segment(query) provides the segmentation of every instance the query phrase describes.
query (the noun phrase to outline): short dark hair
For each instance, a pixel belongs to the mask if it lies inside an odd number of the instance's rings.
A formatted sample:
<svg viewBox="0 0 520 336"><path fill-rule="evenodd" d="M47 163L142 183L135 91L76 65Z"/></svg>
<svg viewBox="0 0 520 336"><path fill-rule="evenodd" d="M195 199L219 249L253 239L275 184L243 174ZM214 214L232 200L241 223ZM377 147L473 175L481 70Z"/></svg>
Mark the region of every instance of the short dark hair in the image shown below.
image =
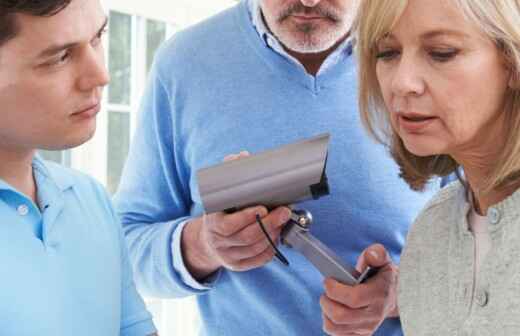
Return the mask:
<svg viewBox="0 0 520 336"><path fill-rule="evenodd" d="M69 5L72 0L0 0L0 47L15 36L19 31L16 20L16 14L23 14L46 17L52 16L58 13Z"/></svg>

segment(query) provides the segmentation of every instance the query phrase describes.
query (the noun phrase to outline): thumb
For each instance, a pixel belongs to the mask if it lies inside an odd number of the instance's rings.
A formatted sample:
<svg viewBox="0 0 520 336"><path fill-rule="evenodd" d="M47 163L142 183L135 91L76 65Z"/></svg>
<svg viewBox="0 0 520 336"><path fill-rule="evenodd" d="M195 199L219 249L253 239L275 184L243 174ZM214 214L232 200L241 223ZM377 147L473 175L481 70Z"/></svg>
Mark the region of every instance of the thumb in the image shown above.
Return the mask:
<svg viewBox="0 0 520 336"><path fill-rule="evenodd" d="M392 263L391 258L384 246L380 244L374 244L366 249L363 254L365 266L368 266L376 268L380 268Z"/></svg>
<svg viewBox="0 0 520 336"><path fill-rule="evenodd" d="M225 162L235 161L235 160L239 159L239 154L232 154L225 156L223 160Z"/></svg>

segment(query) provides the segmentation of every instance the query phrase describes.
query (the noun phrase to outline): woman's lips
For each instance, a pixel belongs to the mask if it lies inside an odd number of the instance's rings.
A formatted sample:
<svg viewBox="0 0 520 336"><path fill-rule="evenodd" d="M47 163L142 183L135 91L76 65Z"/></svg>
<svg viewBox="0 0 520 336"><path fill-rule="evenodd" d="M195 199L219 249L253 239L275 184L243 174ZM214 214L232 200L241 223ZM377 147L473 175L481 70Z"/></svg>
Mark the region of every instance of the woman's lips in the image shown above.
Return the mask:
<svg viewBox="0 0 520 336"><path fill-rule="evenodd" d="M410 115L398 114L398 120L399 126L409 133L418 133L422 131L433 123L439 118L435 117L416 115Z"/></svg>

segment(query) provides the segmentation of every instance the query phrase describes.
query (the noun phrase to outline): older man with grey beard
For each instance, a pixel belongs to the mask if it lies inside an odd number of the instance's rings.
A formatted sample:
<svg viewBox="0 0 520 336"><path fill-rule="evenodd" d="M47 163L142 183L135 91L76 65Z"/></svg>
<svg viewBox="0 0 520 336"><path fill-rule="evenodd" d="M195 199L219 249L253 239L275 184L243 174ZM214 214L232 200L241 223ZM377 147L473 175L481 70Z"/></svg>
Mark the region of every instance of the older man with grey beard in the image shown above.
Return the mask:
<svg viewBox="0 0 520 336"><path fill-rule="evenodd" d="M409 224L431 194L415 194L399 179L397 167L383 148L366 137L358 117L356 93L356 70L349 30L358 4L353 0L245 0L235 6L197 25L179 33L163 46L157 56L141 108L138 126L115 202L122 219L138 285L148 294L164 297L196 296L202 320L201 335L319 335L325 332L334 335L401 335L400 325L395 310L395 294L390 290L398 272L390 257L397 261ZM276 240L288 219L289 209L282 207L269 211L260 205L231 214L220 213L204 214L196 180L197 170L217 163L230 154L242 151L258 152L323 132L331 133L328 172L332 193L331 197L301 205L313 213L315 220L313 232L347 262L380 267L378 274L363 285L351 287L323 277L302 256L284 246L279 247L290 261L290 268L273 259L274 252L254 219L260 214L270 236ZM392 256L383 252L382 246L373 243L382 243Z"/></svg>

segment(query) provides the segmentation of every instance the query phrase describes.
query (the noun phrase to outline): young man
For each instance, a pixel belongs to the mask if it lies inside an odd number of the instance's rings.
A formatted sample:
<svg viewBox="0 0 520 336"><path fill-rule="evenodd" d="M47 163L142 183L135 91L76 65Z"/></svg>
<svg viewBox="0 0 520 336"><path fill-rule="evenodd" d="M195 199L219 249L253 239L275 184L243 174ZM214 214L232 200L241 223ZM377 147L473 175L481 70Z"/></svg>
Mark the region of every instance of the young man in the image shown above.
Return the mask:
<svg viewBox="0 0 520 336"><path fill-rule="evenodd" d="M34 155L37 149L60 150L78 146L92 137L96 126L96 115L99 111L102 89L109 81L103 58L101 37L106 28L107 19L98 0L50 0L44 1L0 0L0 264L2 268L0 279L0 334L23 336L43 335L108 336L121 335L142 336L154 334L155 330L151 318L135 288L120 225L112 209L109 197L101 186L86 176L54 164L44 162Z"/></svg>

